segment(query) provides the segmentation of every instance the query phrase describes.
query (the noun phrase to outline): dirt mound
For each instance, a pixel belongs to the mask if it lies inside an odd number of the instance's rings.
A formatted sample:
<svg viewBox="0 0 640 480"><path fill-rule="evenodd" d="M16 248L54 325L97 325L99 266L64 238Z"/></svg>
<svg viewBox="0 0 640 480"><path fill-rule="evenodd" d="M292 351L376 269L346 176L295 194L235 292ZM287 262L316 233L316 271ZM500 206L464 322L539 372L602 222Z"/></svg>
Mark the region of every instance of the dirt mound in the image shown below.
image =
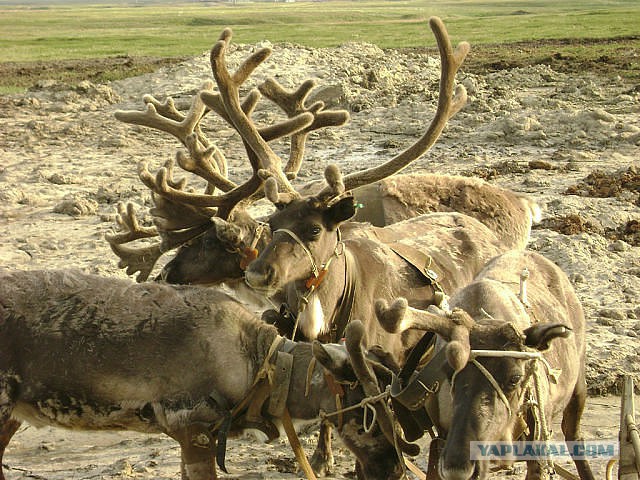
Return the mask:
<svg viewBox="0 0 640 480"><path fill-rule="evenodd" d="M640 206L640 174L635 166L632 166L627 169L611 173L607 173L600 170L595 170L579 183L571 186L566 190L566 194L596 197L604 198L609 197L623 198L630 202Z"/></svg>

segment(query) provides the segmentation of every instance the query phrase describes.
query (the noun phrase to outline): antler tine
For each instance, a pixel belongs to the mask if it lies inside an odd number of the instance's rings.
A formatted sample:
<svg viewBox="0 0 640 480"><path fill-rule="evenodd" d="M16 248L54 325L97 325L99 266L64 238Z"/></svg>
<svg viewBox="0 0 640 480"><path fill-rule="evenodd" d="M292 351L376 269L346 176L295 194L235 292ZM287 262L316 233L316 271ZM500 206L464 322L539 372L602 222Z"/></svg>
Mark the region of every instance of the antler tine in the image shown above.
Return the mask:
<svg viewBox="0 0 640 480"><path fill-rule="evenodd" d="M409 307L406 298L398 298L389 306L384 299L378 299L375 303L375 312L379 322L384 329L390 333L401 333L408 329L415 329L435 332L444 338L449 339L450 337L451 324L445 316L436 314L430 312Z"/></svg>
<svg viewBox="0 0 640 480"><path fill-rule="evenodd" d="M375 397L381 394L375 375L365 358L363 350L363 339L365 334L364 327L361 321L355 320L348 324L345 334L346 336L346 346L353 369L366 395L370 397ZM403 451L412 456L419 455L420 448L415 444L409 443L403 438L401 428L394 418L385 400L374 401L373 406L376 411L376 417L379 425L384 434L392 445L397 445Z"/></svg>
<svg viewBox="0 0 640 480"><path fill-rule="evenodd" d="M305 80L294 92L288 92L274 79L267 79L259 88L262 94L276 104L290 117L306 112L313 113L313 122L306 128L292 135L291 139L289 159L284 169L287 178L292 179L296 177L301 165L307 138L312 131L329 126L342 126L351 118L346 110L324 111L324 102L316 102L308 108L304 106L305 101L316 84L312 79ZM261 132L264 136L266 132Z"/></svg>
<svg viewBox="0 0 640 480"><path fill-rule="evenodd" d="M252 153L259 165L254 165L254 180L258 169L267 169L278 181L279 186L293 195L295 191L282 171L282 160L270 147L253 123L242 109L239 99L239 87L258 66L271 54L271 50L267 48L258 50L244 61L233 75L229 73L225 61L225 53L233 35L230 29L224 29L219 41L213 46L210 57L213 75L219 88L222 103L231 121L247 146L247 151ZM299 130L306 128L313 122L313 114L304 112L288 120L287 125L296 125Z"/></svg>
<svg viewBox="0 0 640 480"><path fill-rule="evenodd" d="M118 202L117 208L116 223L123 232L112 234L107 234L107 241L119 244L133 241L138 239L156 237L158 234L156 227L146 227L140 226L134 203L129 203L125 206L122 202Z"/></svg>
<svg viewBox="0 0 640 480"><path fill-rule="evenodd" d="M116 222L123 232L104 235L110 245L112 250L120 259L117 266L126 270L127 275L133 275L137 272L139 272L136 278L136 282L143 282L148 278L153 268L157 261L163 253L163 250L160 242L140 247L130 247L123 244L140 239L158 236L158 230L154 227L143 227L139 225L135 207L131 202L125 206L119 202Z"/></svg>
<svg viewBox="0 0 640 480"><path fill-rule="evenodd" d="M379 322L385 330L391 333L401 333L408 329L414 329L434 332L448 341L446 352L447 358L451 366L457 371L461 370L467 363L470 353L470 346L469 333L476 324L471 316L462 309L455 309L450 312L444 312L437 314L409 307L406 299L398 298L389 306L383 299L378 299L375 304L375 311Z"/></svg>
<svg viewBox="0 0 640 480"><path fill-rule="evenodd" d="M138 168L138 174L143 183L155 193L168 200L188 206L202 214L208 213L209 217L216 216L226 219L235 206L240 202L248 198L260 188L264 180L269 177L270 173L264 170L257 170L249 180L229 191L219 195L201 194L186 191L172 186L167 168L162 166L154 176L149 172L146 161L140 161Z"/></svg>
<svg viewBox="0 0 640 480"><path fill-rule="evenodd" d="M117 119L126 123L134 124L144 126L166 132L172 135L184 144L187 136L193 133L200 121L206 113L206 107L200 99L199 95L194 95L189 111L185 116L176 109L173 99L168 97L163 103L151 95L146 95L142 98L146 105L145 111L139 111L117 110L114 115ZM213 82L207 81L201 85L201 90L211 90L213 87ZM208 141L204 140L203 143L208 147Z"/></svg>
<svg viewBox="0 0 640 480"><path fill-rule="evenodd" d="M171 178L170 164L166 164L158 170L154 177L148 169L148 164L145 160L138 163L138 175L142 182L151 190L156 194L171 201L184 204L196 208L217 207L217 197L210 195L193 193L184 191L185 182L176 183ZM209 211L211 217L215 214L215 210Z"/></svg>
<svg viewBox="0 0 640 480"><path fill-rule="evenodd" d="M347 175L344 179L346 190L352 190L358 187L372 183L387 177L401 170L428 151L438 139L449 119L463 107L467 100L466 90L460 85L454 89L455 76L470 48L468 42L461 42L454 51L445 27L441 20L436 17L431 17L429 23L438 43L441 59L441 70L438 105L436 113L428 128L421 138L408 148L393 158L381 165Z"/></svg>
<svg viewBox="0 0 640 480"><path fill-rule="evenodd" d="M186 137L185 142L190 155L185 155L183 151L178 151L176 155L176 159L180 167L187 171L195 174L206 180L208 184L208 193L212 193L217 188L222 191L225 192L237 187L235 183L227 178L227 165L226 160L220 151L214 144L204 149L194 133ZM215 163L211 160L214 159Z"/></svg>
<svg viewBox="0 0 640 480"><path fill-rule="evenodd" d="M164 252L161 247L161 243L156 243L143 247L136 248L114 243L110 243L111 249L120 259L118 263L118 267L124 269L127 275L133 275L139 272L136 278L136 282L143 282L147 280L158 260Z"/></svg>
<svg viewBox="0 0 640 480"><path fill-rule="evenodd" d="M115 113L116 118L124 122L148 127L169 133L179 140L188 149L190 157L182 154L178 157L178 163L183 169L201 177L209 183L208 191L213 192L217 188L223 191L228 191L235 188L235 184L227 179L227 163L222 152L205 137L200 129L199 123L207 112L207 107L198 95L194 95L188 113L184 115L176 109L173 99L169 97L162 102L150 95L146 95L142 98L147 108L143 111L119 111ZM213 81L205 81L201 87L201 91L210 91L213 87Z"/></svg>

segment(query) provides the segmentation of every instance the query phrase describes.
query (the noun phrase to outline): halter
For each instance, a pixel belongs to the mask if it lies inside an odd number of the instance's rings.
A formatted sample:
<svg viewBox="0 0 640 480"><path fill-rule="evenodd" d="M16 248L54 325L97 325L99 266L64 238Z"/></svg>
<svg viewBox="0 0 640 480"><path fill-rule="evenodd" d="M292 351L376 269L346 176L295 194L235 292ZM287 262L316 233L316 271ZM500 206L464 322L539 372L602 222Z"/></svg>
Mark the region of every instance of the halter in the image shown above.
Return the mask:
<svg viewBox="0 0 640 480"><path fill-rule="evenodd" d="M542 390L542 378L545 373L547 378L556 376L559 372L553 369L544 357L541 352L488 350L472 350L470 353L469 362L473 364L482 373L492 386L503 403L506 407L510 418L512 414L511 406L504 392L492 374L481 364L475 359L483 357L504 358L512 358L530 360L534 360L532 373L525 383L525 394L532 389L529 384L531 376L533 379L533 397L527 403L533 407L533 412L536 424L539 428L534 432L534 439L547 443L551 436L545 413L544 397ZM548 458L544 463L546 468L549 472L553 472L554 468L553 463ZM453 390L456 376L458 372L455 372L451 380L451 389ZM539 367L541 363L545 369L544 374Z"/></svg>
<svg viewBox="0 0 640 480"><path fill-rule="evenodd" d="M326 262L322 264L319 269L315 258L313 254L296 233L288 229L283 228L274 231L273 234L280 232L287 234L301 247L306 254L311 264L312 274L305 282L306 292L299 297L298 313L295 316L295 321L292 338L294 338L297 331L300 316L307 306L310 298L312 294L320 285L328 271L330 265L333 259L345 254L345 245L341 237L341 231L337 228L337 242L333 252Z"/></svg>
<svg viewBox="0 0 640 480"><path fill-rule="evenodd" d="M333 253L325 263L319 269L313 254L300 238L291 229L282 228L274 231L273 234L281 232L290 236L303 250L306 254L311 264L312 272L312 276L306 281L305 285L308 289L318 287L324 277L332 260L336 257L344 253L345 246L341 238L341 233L339 229L337 231L337 242Z"/></svg>
<svg viewBox="0 0 640 480"><path fill-rule="evenodd" d="M469 362L475 366L485 377L493 387L501 401L502 401L507 409L509 417L512 414L511 407L505 394L493 375L480 363L475 359L483 357L508 358L542 360L549 368L548 364L540 352L505 351L497 350L471 350L469 358ZM453 389L456 377L459 372L455 372L451 380L451 388Z"/></svg>

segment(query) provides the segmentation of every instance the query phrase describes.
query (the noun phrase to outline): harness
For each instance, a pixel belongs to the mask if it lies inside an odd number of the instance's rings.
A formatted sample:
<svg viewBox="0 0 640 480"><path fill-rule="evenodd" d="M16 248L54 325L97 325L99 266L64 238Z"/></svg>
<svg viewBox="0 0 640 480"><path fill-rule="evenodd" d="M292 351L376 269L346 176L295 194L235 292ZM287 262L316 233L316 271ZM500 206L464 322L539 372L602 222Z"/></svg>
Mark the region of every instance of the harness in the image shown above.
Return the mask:
<svg viewBox="0 0 640 480"><path fill-rule="evenodd" d="M239 429L253 428L262 431L270 441L280 436L277 428L272 421L263 417L262 410L265 405L270 416L277 417L285 417L286 404L292 372L293 356L290 352L295 348L295 343L283 337L276 335L265 357L263 364L256 374L252 385L243 399L231 408L223 397L216 391L210 392L210 401L215 404L224 412L222 418L210 427L210 432L218 438L218 446L216 458L218 466L226 473L225 459L227 438L232 425Z"/></svg>
<svg viewBox="0 0 640 480"><path fill-rule="evenodd" d="M215 404L223 413L221 419L210 427L210 432L217 437L216 463L227 474L225 460L227 437L232 425L237 429L246 428L257 428L267 435L270 441L279 437L276 426L262 415L264 409L269 416L281 418L287 436L298 461L309 480L317 480L297 436L286 403L290 386L293 361L292 351L297 344L277 334L269 348L262 365L256 374L252 385L243 399L230 409L223 397L215 391L210 394L209 402ZM335 379L329 371L324 370L324 380L335 399L335 411L328 413L321 411L319 416L322 420L334 416L338 416L338 429L342 430L342 416L344 412L363 408L363 428L368 432L372 430L377 420L373 403L387 400L389 396L388 389L375 397L366 397L358 403L347 407L342 407L342 399L345 394L345 387L355 388L359 382L341 382ZM305 393L307 397L313 372L317 364L313 356L308 367Z"/></svg>
<svg viewBox="0 0 640 480"><path fill-rule="evenodd" d="M285 228L274 231L274 235L279 232L284 233L293 239L304 251L311 265L312 274L305 282L306 291L299 297L298 311L294 312L287 303L280 304L279 315L284 319L293 321L294 325L292 338L295 338L299 322L299 317L306 309L312 295L322 283L333 260L341 256L345 257L344 289L336 307L333 311L329 322L330 328L329 332L318 338L321 342L338 342L342 337L346 327L352 318L351 314L359 281L355 275L356 265L353 255L342 240L340 229L337 230L337 242L333 254L319 267L313 254L295 232ZM415 268L433 289L435 305L444 310L449 310L446 293L439 282L439 276L432 268L432 258L418 249L405 244L382 237L376 231L375 236L406 262Z"/></svg>

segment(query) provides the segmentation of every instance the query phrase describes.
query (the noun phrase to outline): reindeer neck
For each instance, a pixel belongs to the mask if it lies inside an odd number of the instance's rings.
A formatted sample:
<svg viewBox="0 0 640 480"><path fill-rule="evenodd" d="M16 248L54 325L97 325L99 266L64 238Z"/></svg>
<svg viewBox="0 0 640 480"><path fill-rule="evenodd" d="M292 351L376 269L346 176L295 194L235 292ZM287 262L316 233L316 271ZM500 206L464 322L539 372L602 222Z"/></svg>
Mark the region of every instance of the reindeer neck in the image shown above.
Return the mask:
<svg viewBox="0 0 640 480"><path fill-rule="evenodd" d="M332 322L341 311L346 288L350 283L350 274L347 264L348 258L351 258L351 253L344 249L332 259L326 270L320 272L320 275L311 282L307 280L296 282L288 288L287 297L287 302L298 313L298 326L307 339L315 339L321 337L326 341L335 340L331 336Z"/></svg>

